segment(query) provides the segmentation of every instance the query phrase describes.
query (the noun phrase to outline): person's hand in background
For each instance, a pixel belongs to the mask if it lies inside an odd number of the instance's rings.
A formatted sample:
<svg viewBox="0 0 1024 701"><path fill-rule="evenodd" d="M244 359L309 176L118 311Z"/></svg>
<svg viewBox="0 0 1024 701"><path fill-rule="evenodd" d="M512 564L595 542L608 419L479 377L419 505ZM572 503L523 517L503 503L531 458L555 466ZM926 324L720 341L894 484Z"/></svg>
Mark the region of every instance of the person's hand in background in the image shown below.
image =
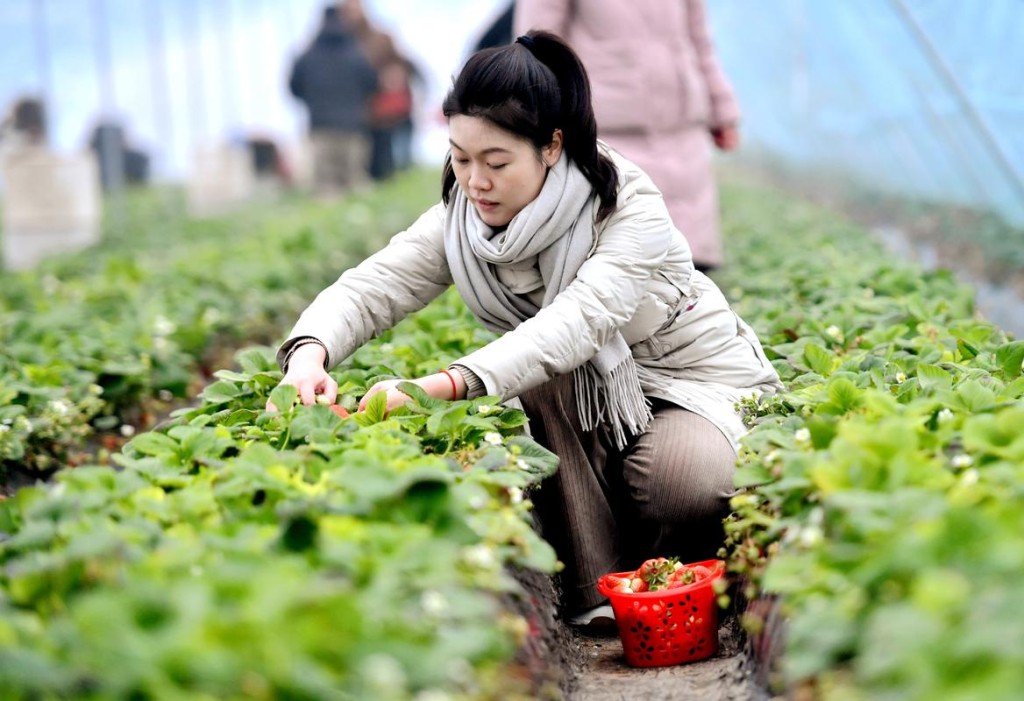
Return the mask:
<svg viewBox="0 0 1024 701"><path fill-rule="evenodd" d="M723 151L730 151L735 150L739 145L740 141L739 128L735 125L728 125L728 126L712 128L710 131L716 147Z"/></svg>

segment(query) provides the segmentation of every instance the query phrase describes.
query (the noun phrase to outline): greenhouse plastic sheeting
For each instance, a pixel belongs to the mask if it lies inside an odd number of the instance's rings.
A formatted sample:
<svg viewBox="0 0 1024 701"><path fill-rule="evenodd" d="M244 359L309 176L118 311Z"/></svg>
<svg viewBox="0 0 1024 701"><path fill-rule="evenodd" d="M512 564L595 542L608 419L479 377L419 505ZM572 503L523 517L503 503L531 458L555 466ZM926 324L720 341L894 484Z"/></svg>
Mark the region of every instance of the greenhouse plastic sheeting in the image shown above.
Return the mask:
<svg viewBox="0 0 1024 701"><path fill-rule="evenodd" d="M741 99L746 152L761 152L790 164L852 174L890 191L993 209L1015 225L1024 224L1024 0L850 0L823 2L819 0L708 0L719 56Z"/></svg>

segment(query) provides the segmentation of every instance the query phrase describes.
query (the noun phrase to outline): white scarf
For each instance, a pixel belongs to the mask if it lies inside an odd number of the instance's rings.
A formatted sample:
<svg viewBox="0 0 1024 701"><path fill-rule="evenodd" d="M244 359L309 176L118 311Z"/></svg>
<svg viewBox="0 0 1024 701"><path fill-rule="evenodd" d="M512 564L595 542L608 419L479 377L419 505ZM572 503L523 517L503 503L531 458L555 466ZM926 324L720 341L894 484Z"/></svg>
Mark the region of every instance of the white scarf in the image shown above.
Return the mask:
<svg viewBox="0 0 1024 701"><path fill-rule="evenodd" d="M445 227L445 250L456 288L473 313L491 331L507 333L545 307L576 278L577 271L596 246L594 227L595 192L587 179L563 152L559 161L548 172L540 194L513 218L505 230L499 233L484 223L464 192L457 186L447 208ZM620 450L626 446L626 430L633 436L643 433L652 417L649 404L642 392L632 354L621 333L617 332L592 358L574 371L576 398L582 429L591 431L602 421L607 423ZM544 295L540 308L523 293L544 285ZM539 272L538 285L528 283Z"/></svg>

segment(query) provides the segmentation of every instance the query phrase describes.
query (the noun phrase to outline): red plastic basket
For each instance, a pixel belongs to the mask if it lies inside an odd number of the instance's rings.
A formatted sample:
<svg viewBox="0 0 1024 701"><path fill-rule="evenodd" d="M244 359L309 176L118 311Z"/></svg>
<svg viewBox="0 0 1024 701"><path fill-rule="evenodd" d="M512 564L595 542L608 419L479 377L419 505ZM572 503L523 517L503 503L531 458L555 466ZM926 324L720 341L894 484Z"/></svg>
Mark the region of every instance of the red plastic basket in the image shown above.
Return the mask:
<svg viewBox="0 0 1024 701"><path fill-rule="evenodd" d="M628 572L606 574L598 580L597 589L609 599L614 612L627 664L636 667L658 667L675 665L704 659L716 653L718 645L718 621L716 599L713 584L724 575L725 564L724 560L706 560L685 565L690 568L699 565L712 569L712 575L698 582L677 588L650 592L627 593L612 591L607 582L610 576L624 577L633 574Z"/></svg>

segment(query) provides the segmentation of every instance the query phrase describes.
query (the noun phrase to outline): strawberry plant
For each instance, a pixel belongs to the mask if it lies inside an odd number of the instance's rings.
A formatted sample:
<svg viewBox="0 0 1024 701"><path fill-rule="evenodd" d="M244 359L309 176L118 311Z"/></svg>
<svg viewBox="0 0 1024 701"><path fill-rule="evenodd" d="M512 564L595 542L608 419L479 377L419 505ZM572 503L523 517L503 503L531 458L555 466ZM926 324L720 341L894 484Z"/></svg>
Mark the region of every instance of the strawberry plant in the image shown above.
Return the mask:
<svg viewBox="0 0 1024 701"><path fill-rule="evenodd" d="M745 622L753 637L771 635L765 612L777 607L784 617L785 648L772 659L778 687L803 690L818 698L1013 699L1024 693L1024 679L1013 639L1020 622L1011 600L1020 594L1019 569L1007 555L1021 530L1024 455L1016 427L1024 420L1023 345L974 315L970 292L945 272L927 274L893 264L863 233L813 208L747 194L733 212L732 229L744 277L730 287L742 314L758 329L768 354L788 386L785 393L743 406L752 429L745 442L736 484L744 490L732 502L735 512L727 522L730 569L741 577L750 606ZM781 277L775 270L797 270Z"/></svg>

